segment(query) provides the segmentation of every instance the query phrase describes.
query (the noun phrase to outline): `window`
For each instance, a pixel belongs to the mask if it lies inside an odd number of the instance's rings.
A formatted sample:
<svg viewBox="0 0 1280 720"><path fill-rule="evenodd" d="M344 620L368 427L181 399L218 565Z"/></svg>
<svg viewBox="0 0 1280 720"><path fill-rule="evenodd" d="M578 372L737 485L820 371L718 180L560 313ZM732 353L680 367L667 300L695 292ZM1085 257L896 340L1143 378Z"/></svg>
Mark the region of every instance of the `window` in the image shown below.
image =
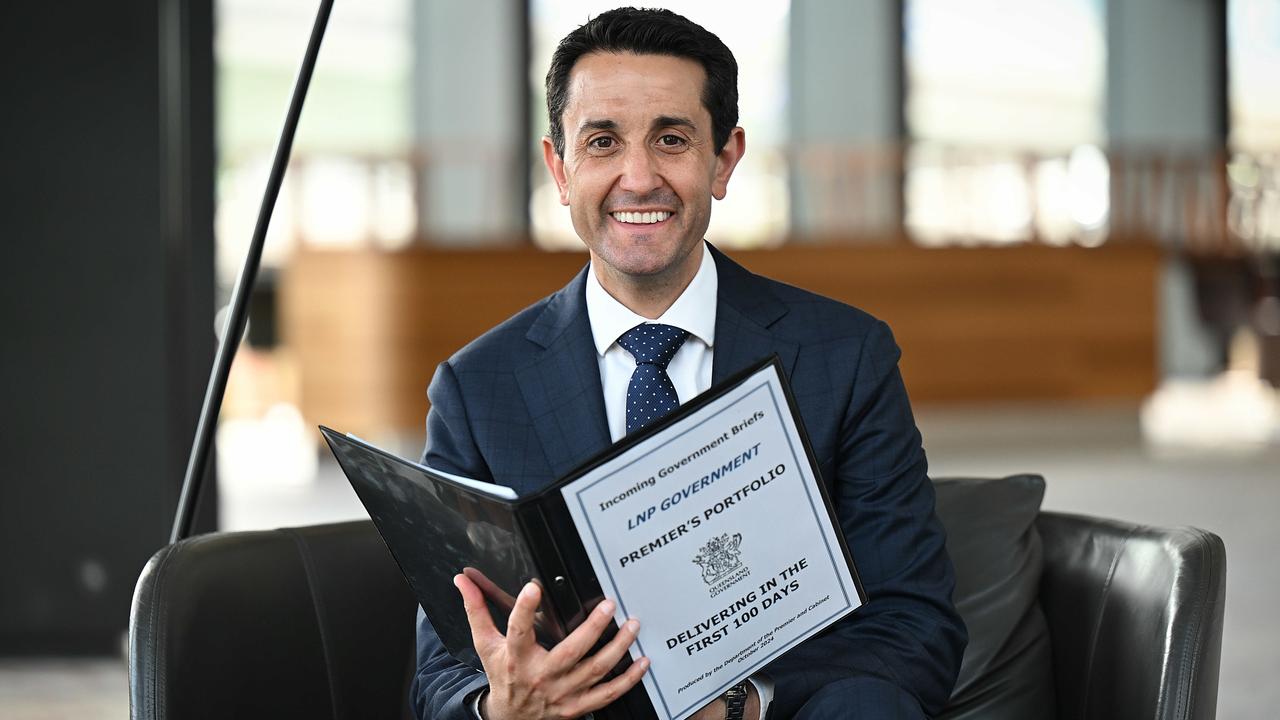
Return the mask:
<svg viewBox="0 0 1280 720"><path fill-rule="evenodd" d="M408 160L412 137L410 104L411 97L410 8L408 0L369 0L359 3L338 3L330 19L293 148L293 161L273 217L263 263L265 268L281 267L297 243L346 246L369 244L397 247L410 241L417 228L413 171ZM217 248L219 286L229 289L240 269L253 230L284 116L315 16L317 3L282 0L217 0L215 42L218 167Z"/></svg>
<svg viewBox="0 0 1280 720"><path fill-rule="evenodd" d="M1280 70L1280 0L1232 0L1228 5L1228 57L1229 67L1230 143L1233 154L1227 171L1231 193L1228 221L1232 235L1248 247L1280 249L1280 92L1276 91Z"/></svg>
<svg viewBox="0 0 1280 720"><path fill-rule="evenodd" d="M1024 242L1035 239L1056 244L1099 241L1108 213L1108 167L1100 147L1104 141L1105 38L1102 0L1024 0L1018 3L984 0L957 3L946 0L906 0L905 9L906 117L911 144L907 151L906 224L915 241L925 244Z"/></svg>

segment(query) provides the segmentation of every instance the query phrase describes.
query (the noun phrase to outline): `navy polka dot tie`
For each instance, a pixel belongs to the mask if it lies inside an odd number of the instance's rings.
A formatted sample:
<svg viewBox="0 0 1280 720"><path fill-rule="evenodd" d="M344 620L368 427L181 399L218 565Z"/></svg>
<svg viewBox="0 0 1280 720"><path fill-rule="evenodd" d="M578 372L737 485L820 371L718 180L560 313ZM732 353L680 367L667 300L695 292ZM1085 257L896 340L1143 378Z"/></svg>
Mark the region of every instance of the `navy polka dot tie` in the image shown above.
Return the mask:
<svg viewBox="0 0 1280 720"><path fill-rule="evenodd" d="M626 427L628 435L679 407L679 399L673 384L666 370L668 364L689 335L684 329L662 324L641 324L624 333L618 340L618 344L632 354L638 364L628 386Z"/></svg>

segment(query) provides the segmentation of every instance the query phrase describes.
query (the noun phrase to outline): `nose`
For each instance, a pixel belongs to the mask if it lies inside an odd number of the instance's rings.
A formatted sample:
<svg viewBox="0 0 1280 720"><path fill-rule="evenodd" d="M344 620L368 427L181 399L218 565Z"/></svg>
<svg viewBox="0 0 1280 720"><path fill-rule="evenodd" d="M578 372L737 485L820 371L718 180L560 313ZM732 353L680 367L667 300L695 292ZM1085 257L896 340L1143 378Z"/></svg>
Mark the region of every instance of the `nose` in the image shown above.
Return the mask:
<svg viewBox="0 0 1280 720"><path fill-rule="evenodd" d="M633 146L626 149L622 161L621 176L618 182L619 189L630 193L645 194L659 187L662 182L652 154L643 146Z"/></svg>

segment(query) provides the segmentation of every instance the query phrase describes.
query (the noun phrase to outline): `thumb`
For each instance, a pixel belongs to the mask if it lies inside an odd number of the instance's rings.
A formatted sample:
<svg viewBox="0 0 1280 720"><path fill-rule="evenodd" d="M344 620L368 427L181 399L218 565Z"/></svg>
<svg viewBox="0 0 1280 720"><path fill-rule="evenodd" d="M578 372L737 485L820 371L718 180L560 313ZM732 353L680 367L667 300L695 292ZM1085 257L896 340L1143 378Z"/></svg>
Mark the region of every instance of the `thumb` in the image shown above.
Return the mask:
<svg viewBox="0 0 1280 720"><path fill-rule="evenodd" d="M483 655L486 649L496 642L502 641L503 637L494 624L482 592L468 577L462 574L454 576L454 584L462 598L472 635L473 643L477 651Z"/></svg>

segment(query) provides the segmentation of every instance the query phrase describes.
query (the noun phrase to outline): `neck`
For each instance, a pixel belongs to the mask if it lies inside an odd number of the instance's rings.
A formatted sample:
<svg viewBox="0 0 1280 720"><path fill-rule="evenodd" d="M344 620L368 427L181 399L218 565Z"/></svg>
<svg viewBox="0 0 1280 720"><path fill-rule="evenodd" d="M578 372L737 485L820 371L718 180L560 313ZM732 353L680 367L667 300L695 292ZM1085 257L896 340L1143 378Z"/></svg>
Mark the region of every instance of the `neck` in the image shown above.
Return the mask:
<svg viewBox="0 0 1280 720"><path fill-rule="evenodd" d="M682 263L671 268L667 272L645 276L633 276L617 272L603 262L593 261L592 266L600 285L615 299L636 314L650 320L657 319L671 307L689 285L701 266L702 252L700 246L697 254L691 253L696 262Z"/></svg>

